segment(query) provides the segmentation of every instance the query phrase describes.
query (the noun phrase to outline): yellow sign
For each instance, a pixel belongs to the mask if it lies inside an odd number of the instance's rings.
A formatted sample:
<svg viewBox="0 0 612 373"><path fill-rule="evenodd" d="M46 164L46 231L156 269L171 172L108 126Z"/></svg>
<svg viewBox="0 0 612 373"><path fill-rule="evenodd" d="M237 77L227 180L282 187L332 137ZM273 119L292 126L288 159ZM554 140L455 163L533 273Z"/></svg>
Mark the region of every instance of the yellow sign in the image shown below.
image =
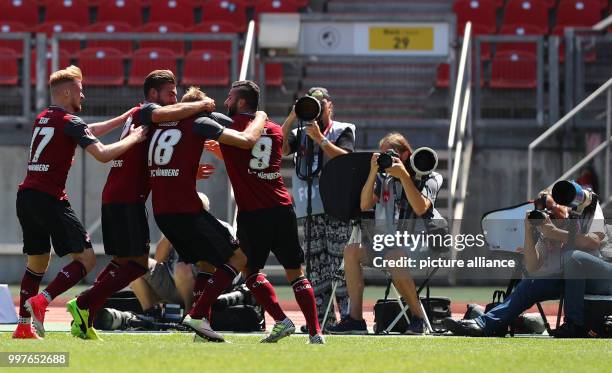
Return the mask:
<svg viewBox="0 0 612 373"><path fill-rule="evenodd" d="M409 51L433 51L434 47L434 27L369 27L369 46L370 50L385 51L400 51L404 50Z"/></svg>

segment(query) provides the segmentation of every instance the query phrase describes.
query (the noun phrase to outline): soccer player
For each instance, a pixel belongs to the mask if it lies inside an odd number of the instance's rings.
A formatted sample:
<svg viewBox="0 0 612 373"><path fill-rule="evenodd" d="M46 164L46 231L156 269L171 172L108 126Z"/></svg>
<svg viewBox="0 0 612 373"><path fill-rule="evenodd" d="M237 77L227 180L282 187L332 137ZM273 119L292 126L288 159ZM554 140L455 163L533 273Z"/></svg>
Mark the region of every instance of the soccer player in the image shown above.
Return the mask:
<svg viewBox="0 0 612 373"><path fill-rule="evenodd" d="M28 256L26 270L21 283L19 315L19 322L12 338L27 338L38 339L44 336L44 319L47 306L55 298L79 282L95 266L95 258L89 238L83 226L72 209L65 191L65 184L77 144L101 162L107 162L118 157L138 143L146 140L146 129L130 127L130 134L118 142L108 145L102 144L93 134L102 134L119 125L125 121L127 113L114 119L89 126L80 118L73 114L80 112L83 99L82 74L78 67L70 66L51 74L49 84L52 104L38 115L34 122L26 177L19 186L16 201L17 215L23 231L24 246L23 251ZM50 259L50 240L57 255L61 257L70 254L73 261L63 268L42 292L38 294L39 286Z"/></svg>
<svg viewBox="0 0 612 373"><path fill-rule="evenodd" d="M145 202L150 191L147 167L147 143L143 142L113 161L102 195L102 228L105 253L113 256L113 260L100 272L93 287L79 297L68 302L67 307L74 320L71 330L72 335L85 339L100 339L92 325L96 313L102 306L107 298L147 272L150 239ZM214 110L214 101L210 99L192 103L176 103L176 78L170 70L154 70L145 79L143 89L146 102L133 108L120 137L126 137L130 132L130 126L147 127L155 123L162 123L176 121L190 117L201 112Z"/></svg>
<svg viewBox="0 0 612 373"><path fill-rule="evenodd" d="M186 263L205 261L214 265L217 269L208 280L201 296L185 318L183 324L194 330L197 336L209 341L224 342L224 338L212 329L209 322L212 306L222 292L232 281L243 268L246 263L246 257L226 227L204 209L196 191L196 175L205 140L213 139L226 144L251 149L260 136L267 116L264 112L258 112L250 125L241 132L225 128L217 122L230 123L230 119L219 113L196 116L177 122L152 125L150 140L148 144L148 160L154 215L159 228ZM205 94L197 88L191 87L183 97L182 102L205 100Z"/></svg>
<svg viewBox="0 0 612 373"><path fill-rule="evenodd" d="M264 268L267 259L271 250L285 269L287 278L292 285L295 297L306 319L309 333L309 344L324 344L319 325L314 294L310 281L305 277L302 267L304 256L298 237L296 217L291 198L284 184L280 171L281 167L283 134L281 126L269 120L265 123L262 136L252 148L238 148L221 143L221 149L229 178L233 186L238 210L238 238L247 255L248 261L245 271L247 275L246 284L261 305L276 321L271 334L262 340L263 343L273 343L293 333L295 329L293 322L286 316L279 304L273 287L260 270ZM259 88L253 81L236 81L232 86L225 103L229 115L233 121L231 128L237 131L244 131L251 121L259 103Z"/></svg>

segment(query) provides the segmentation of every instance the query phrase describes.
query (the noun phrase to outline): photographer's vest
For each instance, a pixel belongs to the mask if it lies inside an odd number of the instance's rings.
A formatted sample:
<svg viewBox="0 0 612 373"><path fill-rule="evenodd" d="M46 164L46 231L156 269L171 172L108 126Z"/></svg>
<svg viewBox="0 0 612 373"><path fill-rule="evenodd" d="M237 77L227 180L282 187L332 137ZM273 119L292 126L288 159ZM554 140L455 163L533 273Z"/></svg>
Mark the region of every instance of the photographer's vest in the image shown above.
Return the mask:
<svg viewBox="0 0 612 373"><path fill-rule="evenodd" d="M292 175L292 192L295 205L295 210L297 218L305 217L307 212L308 192L307 182L299 178L295 169ZM342 133L348 128L353 132L353 137L355 134L355 125L347 123L332 121L332 125L322 134L334 145ZM319 192L319 176L321 169L313 179L312 188L312 215L324 214L323 206ZM322 149L315 143L313 152L314 156L312 168L313 172L317 170L319 161L321 158L324 166L330 159L324 154ZM304 132L299 140L299 147L298 151L301 152L306 148L306 139L309 137ZM303 159L300 172L301 175L306 175L306 159ZM294 155L294 163L297 169L297 151ZM293 130L293 131L297 138L297 130Z"/></svg>

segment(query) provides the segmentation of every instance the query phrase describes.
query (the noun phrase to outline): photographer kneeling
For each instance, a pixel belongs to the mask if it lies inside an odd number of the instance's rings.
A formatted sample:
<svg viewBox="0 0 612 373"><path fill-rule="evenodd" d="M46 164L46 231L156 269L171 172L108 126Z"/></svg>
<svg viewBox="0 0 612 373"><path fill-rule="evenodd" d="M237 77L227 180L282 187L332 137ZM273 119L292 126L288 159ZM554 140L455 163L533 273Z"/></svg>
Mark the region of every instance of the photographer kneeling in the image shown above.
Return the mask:
<svg viewBox="0 0 612 373"><path fill-rule="evenodd" d="M405 166L413 152L407 140L400 133L389 133L379 143L381 153L372 154L369 177L362 189L360 206L362 211L368 211L375 207L376 222L382 222L385 233L391 233L397 231L399 219L405 219L409 217L425 219L443 219L433 206L442 183L442 175L432 172L423 178L421 191L417 186L417 182ZM361 265L371 262L372 258L366 251L365 245L349 245L344 250L345 276L350 302L349 315L334 327L329 328L330 334L367 334L367 328L362 313L362 305L364 286L363 274ZM417 293L415 284L407 268L388 268L395 287L409 306L412 316L407 334L423 334L427 333L423 310ZM390 167L384 169L385 174L379 173L379 157L386 157L390 154L389 150L395 153ZM404 249L390 249L383 252L384 259L399 259L406 256ZM364 227L369 223L362 222ZM365 234L362 239L368 239Z"/></svg>

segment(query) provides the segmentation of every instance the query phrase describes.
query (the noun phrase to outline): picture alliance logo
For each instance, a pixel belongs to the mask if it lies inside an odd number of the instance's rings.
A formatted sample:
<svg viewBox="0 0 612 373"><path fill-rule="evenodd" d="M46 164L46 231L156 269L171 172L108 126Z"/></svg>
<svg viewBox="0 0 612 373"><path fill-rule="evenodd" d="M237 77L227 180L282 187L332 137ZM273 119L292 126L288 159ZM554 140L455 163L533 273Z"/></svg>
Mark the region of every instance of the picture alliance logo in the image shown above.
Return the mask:
<svg viewBox="0 0 612 373"><path fill-rule="evenodd" d="M459 234L455 235L451 234L429 234L425 233L411 234L405 231L403 232L398 231L394 234L374 234L372 242L373 242L372 249L377 252L392 248L406 248L413 252L422 247L438 247L442 246L452 248L458 251L462 251L468 248L478 247L480 248L486 245L484 234Z"/></svg>

